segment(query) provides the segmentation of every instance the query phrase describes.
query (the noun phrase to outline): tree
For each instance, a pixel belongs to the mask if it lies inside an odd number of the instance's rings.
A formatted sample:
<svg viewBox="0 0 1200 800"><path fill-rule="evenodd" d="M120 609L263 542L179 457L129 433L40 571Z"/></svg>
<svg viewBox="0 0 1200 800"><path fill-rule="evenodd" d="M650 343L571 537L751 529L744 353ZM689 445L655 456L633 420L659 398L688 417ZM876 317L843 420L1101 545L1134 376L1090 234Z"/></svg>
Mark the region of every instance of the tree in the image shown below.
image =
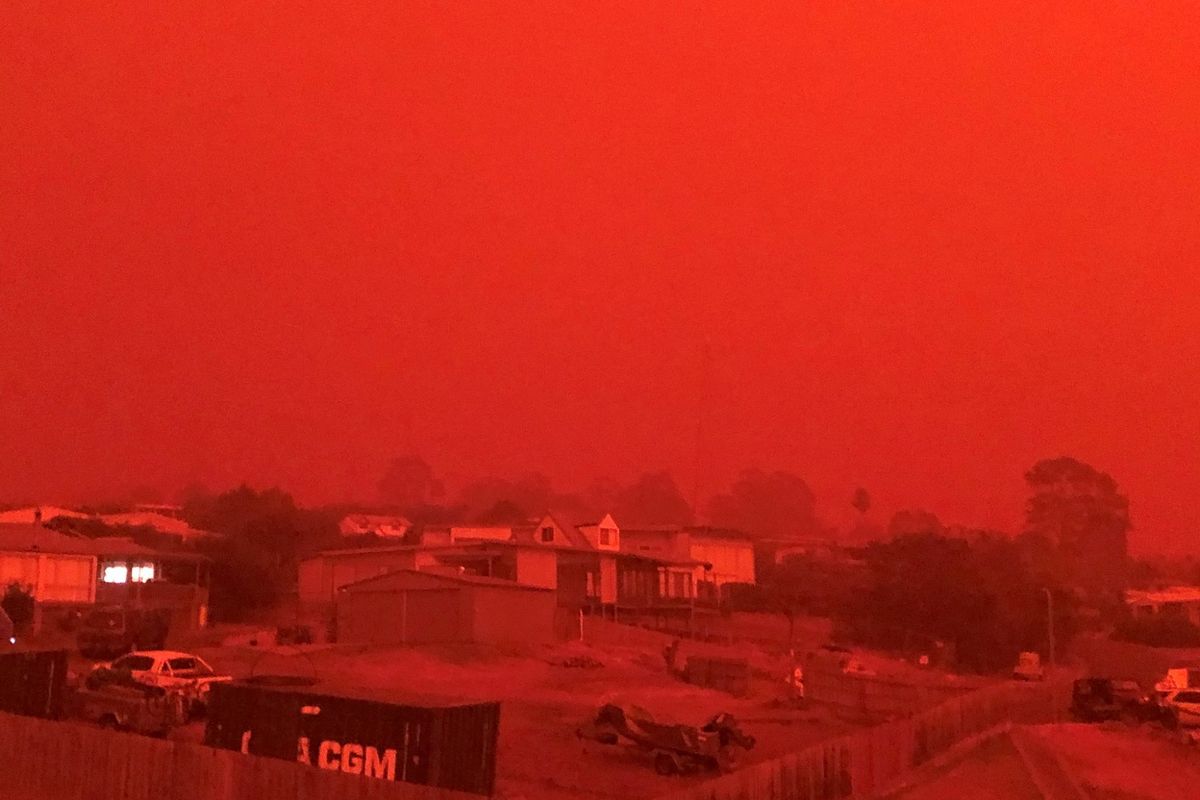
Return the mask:
<svg viewBox="0 0 1200 800"><path fill-rule="evenodd" d="M984 537L973 543L923 532L869 545L864 553L868 574L866 591L856 593L837 615L839 628L848 637L872 646L901 650L924 649L938 642L953 644L959 663L972 670L987 671L1010 667L1019 651L1045 648L1047 638L1044 594L1023 563L1018 545L1004 536ZM1070 636L1070 626L1055 626L1063 644Z"/></svg>
<svg viewBox="0 0 1200 800"><path fill-rule="evenodd" d="M251 610L271 606L294 578L300 553L326 546L337 539L336 520L331 514L300 508L289 494L277 488L257 491L246 484L218 495L193 495L183 508L184 519L194 527L224 534L223 540L202 541L201 548L212 560L212 610L215 619L238 619Z"/></svg>
<svg viewBox="0 0 1200 800"><path fill-rule="evenodd" d="M1039 461L1024 477L1032 493L1026 508L1026 533L1052 543L1060 553L1064 580L1093 596L1110 595L1125 587L1128 556L1127 534L1131 528L1128 499L1120 493L1116 482L1111 476L1069 456Z"/></svg>
<svg viewBox="0 0 1200 800"><path fill-rule="evenodd" d="M743 471L728 493L716 496L711 500L709 515L714 526L739 529L757 538L792 538L816 534L822 529L815 515L815 497L804 480L790 473L779 471L768 473L758 469L749 469Z"/></svg>
<svg viewBox="0 0 1200 800"><path fill-rule="evenodd" d="M432 504L440 500L445 492L442 482L436 478L432 469L423 459L416 455L407 455L394 458L389 464L377 487L380 499L384 503L401 508L421 507Z"/></svg>
<svg viewBox="0 0 1200 800"><path fill-rule="evenodd" d="M937 516L931 512L919 509L908 509L896 512L890 521L887 532L890 537L894 538L907 535L922 534L942 535L945 531Z"/></svg>
<svg viewBox="0 0 1200 800"><path fill-rule="evenodd" d="M515 525L529 521L529 515L513 502L506 500L500 500L476 518L477 523L488 525Z"/></svg>
<svg viewBox="0 0 1200 800"><path fill-rule="evenodd" d="M693 520L693 513L690 505L684 498L672 476L666 471L643 474L629 486L619 489L611 510L619 524L680 525L690 524Z"/></svg>

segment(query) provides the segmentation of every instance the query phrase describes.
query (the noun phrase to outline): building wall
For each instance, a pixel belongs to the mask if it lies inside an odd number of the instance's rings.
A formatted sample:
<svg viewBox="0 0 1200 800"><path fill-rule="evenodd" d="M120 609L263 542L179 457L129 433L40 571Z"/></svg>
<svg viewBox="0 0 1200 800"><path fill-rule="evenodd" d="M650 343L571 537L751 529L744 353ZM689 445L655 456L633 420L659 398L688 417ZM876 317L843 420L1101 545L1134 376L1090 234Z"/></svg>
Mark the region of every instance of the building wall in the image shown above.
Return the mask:
<svg viewBox="0 0 1200 800"><path fill-rule="evenodd" d="M327 605L335 601L337 589L348 584L387 572L402 569L412 569L416 567L416 550L390 551L382 550L373 552L368 550L360 553L318 556L301 563L299 573L299 598L302 604L309 606Z"/></svg>
<svg viewBox="0 0 1200 800"><path fill-rule="evenodd" d="M681 546L683 536L680 530L656 531L635 529L621 531L621 541L622 549L626 552L668 559L679 559L688 557L685 546Z"/></svg>
<svg viewBox="0 0 1200 800"><path fill-rule="evenodd" d="M500 643L523 642L544 643L554 641L554 622L557 600L555 592L478 586L472 586L465 591L463 601L471 615L473 640L482 643Z"/></svg>
<svg viewBox="0 0 1200 800"><path fill-rule="evenodd" d="M0 553L0 587L15 581L31 588L36 599L43 603L94 603L96 598L96 557L46 553Z"/></svg>
<svg viewBox="0 0 1200 800"><path fill-rule="evenodd" d="M462 612L462 595L468 594L455 586L435 589L427 589L344 592L339 595L337 606L337 630L339 642L387 645L406 645L462 642L469 640L470 630Z"/></svg>
<svg viewBox="0 0 1200 800"><path fill-rule="evenodd" d="M753 545L748 541L721 539L691 535L689 558L713 565L710 573L699 567L695 571L695 581L710 580L717 585L730 582L755 583L754 554Z"/></svg>
<svg viewBox="0 0 1200 800"><path fill-rule="evenodd" d="M617 602L618 596L618 574L616 558L612 556L601 554L599 562L600 572L600 603L605 604L612 604Z"/></svg>
<svg viewBox="0 0 1200 800"><path fill-rule="evenodd" d="M554 551L549 549L543 550L528 548L516 548L516 581L523 585L554 589L558 589L557 555Z"/></svg>

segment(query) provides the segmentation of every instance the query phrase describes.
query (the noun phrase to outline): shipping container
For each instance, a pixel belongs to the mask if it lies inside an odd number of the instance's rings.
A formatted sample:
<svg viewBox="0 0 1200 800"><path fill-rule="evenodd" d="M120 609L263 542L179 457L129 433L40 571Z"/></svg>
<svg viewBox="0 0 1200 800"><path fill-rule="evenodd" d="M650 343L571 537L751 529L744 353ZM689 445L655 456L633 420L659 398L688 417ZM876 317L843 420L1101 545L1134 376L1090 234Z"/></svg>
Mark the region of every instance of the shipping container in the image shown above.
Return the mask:
<svg viewBox="0 0 1200 800"><path fill-rule="evenodd" d="M42 650L8 649L0 652L0 711L9 713L53 719L62 717L68 654L65 650Z"/></svg>
<svg viewBox="0 0 1200 800"><path fill-rule="evenodd" d="M347 691L308 681L256 679L213 685L209 703L205 744L250 754L299 761L315 767L356 775L422 784L490 796L493 790L499 721L499 702L470 703Z"/></svg>

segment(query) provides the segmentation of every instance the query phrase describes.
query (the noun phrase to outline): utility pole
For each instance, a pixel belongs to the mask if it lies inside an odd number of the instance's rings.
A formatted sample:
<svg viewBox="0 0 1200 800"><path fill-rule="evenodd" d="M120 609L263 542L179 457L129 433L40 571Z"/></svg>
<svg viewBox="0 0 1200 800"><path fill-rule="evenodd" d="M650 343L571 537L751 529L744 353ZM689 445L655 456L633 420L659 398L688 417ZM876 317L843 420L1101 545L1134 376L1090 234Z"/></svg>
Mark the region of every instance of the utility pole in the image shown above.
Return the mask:
<svg viewBox="0 0 1200 800"><path fill-rule="evenodd" d="M694 484L692 498L693 515L696 525L701 523L701 506L702 476L704 468L704 424L708 403L708 389L712 360L712 351L710 339L706 338L702 346L697 396L697 417Z"/></svg>
<svg viewBox="0 0 1200 800"><path fill-rule="evenodd" d="M1047 601L1048 645L1048 657L1049 665L1052 669L1055 664L1055 646L1054 623L1054 615L1052 594L1049 588L1043 588Z"/></svg>

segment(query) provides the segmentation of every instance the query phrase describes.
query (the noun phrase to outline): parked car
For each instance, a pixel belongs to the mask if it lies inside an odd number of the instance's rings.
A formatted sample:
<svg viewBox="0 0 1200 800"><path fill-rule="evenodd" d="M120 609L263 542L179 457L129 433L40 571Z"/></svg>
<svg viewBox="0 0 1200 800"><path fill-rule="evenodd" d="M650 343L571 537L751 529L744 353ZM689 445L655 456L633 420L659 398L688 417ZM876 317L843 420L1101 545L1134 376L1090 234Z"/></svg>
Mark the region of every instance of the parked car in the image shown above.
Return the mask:
<svg viewBox="0 0 1200 800"><path fill-rule="evenodd" d="M1073 718L1085 722L1096 722L1122 719L1134 721L1143 721L1154 719L1159 713L1151 697L1145 693L1136 681L1128 680L1091 677L1075 680L1072 687L1072 697L1070 712Z"/></svg>
<svg viewBox="0 0 1200 800"><path fill-rule="evenodd" d="M130 653L110 663L98 664L93 672L108 672L127 673L135 681L152 686L179 691L184 693L188 714L201 713L207 706L209 691L213 683L231 681L233 676L218 673L206 662L198 656L182 652L162 650L149 650Z"/></svg>
<svg viewBox="0 0 1200 800"><path fill-rule="evenodd" d="M1163 697L1161 702L1166 722L1170 727L1193 728L1200 727L1200 689L1179 689L1170 691Z"/></svg>
<svg viewBox="0 0 1200 800"><path fill-rule="evenodd" d="M163 609L142 609L119 606L107 606L92 610L83 617L77 636L77 643L81 654L88 658L111 658L136 650L155 650L164 648L169 627L169 612Z"/></svg>

